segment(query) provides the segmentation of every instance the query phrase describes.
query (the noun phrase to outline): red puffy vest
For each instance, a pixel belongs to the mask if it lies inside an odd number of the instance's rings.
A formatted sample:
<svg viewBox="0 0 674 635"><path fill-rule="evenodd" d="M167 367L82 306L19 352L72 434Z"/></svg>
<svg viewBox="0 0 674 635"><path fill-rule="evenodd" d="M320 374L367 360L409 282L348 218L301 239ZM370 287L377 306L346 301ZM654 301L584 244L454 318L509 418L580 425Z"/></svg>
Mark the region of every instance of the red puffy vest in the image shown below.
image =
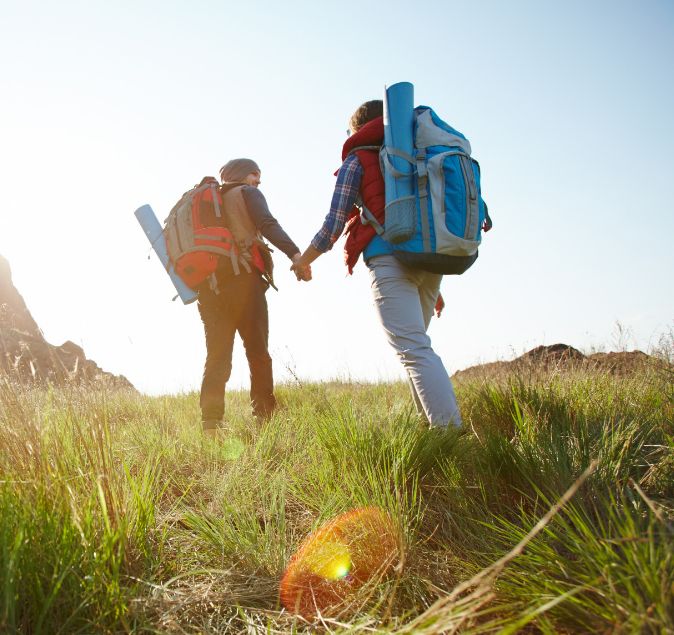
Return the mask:
<svg viewBox="0 0 674 635"><path fill-rule="evenodd" d="M378 117L365 124L358 132L348 138L343 147L342 156L343 161L351 153L355 153L358 158L363 169L363 175L360 188L360 195L364 205L368 208L380 223L384 225L385 195L384 181L380 167L378 150L358 150L354 148L365 146L382 146L384 137L383 117ZM347 238L343 255L350 275L360 255L376 233L372 225L362 225L360 218L360 211L355 205L347 218L346 229Z"/></svg>

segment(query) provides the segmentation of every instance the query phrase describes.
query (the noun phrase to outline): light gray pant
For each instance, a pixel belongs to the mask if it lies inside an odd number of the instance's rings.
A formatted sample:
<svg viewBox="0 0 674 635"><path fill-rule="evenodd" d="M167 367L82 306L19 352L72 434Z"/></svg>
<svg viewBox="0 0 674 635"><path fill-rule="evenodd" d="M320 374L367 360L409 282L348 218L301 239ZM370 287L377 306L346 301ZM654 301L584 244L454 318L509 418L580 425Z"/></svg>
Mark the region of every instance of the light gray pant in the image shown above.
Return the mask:
<svg viewBox="0 0 674 635"><path fill-rule="evenodd" d="M452 384L440 357L433 351L427 331L438 295L442 275L414 269L404 265L391 255L374 256L368 261L375 304L388 340L401 360L407 374L418 413L424 415L431 426L461 425L461 419Z"/></svg>

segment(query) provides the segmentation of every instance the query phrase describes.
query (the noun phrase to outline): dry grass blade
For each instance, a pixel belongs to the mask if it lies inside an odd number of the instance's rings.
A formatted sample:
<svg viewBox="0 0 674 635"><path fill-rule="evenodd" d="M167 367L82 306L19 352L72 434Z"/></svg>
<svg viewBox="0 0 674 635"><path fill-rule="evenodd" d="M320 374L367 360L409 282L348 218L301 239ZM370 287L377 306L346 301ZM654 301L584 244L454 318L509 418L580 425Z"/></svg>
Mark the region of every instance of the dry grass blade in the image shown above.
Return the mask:
<svg viewBox="0 0 674 635"><path fill-rule="evenodd" d="M483 569L470 579L458 585L445 597L438 600L423 613L397 632L401 633L438 632L438 630L446 631L447 627L438 629L438 623L434 624L430 630L417 628L432 618L442 619L445 613L450 613L452 625L456 623L458 603L462 606L473 605L476 611L484 605L484 600L490 593L491 585L508 564L523 552L525 548L548 524L573 497L582 485L595 469L598 463L595 459L563 495L536 524L522 540L510 551L491 565ZM469 589L474 589L471 593L459 600ZM454 632L457 626L452 626L449 632Z"/></svg>

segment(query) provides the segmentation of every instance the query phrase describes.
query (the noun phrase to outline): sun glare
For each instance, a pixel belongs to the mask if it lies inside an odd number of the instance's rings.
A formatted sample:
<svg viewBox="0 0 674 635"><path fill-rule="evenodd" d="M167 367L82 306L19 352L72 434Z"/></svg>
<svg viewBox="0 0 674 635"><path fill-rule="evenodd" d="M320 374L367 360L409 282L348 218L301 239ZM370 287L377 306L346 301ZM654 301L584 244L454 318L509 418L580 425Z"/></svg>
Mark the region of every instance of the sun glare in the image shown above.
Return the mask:
<svg viewBox="0 0 674 635"><path fill-rule="evenodd" d="M318 609L323 615L338 611L356 597L363 586L383 579L400 558L398 531L388 514L375 506L352 510L328 521L305 539L289 563L280 585L281 602L289 610L305 616L313 616Z"/></svg>
<svg viewBox="0 0 674 635"><path fill-rule="evenodd" d="M318 545L314 552L307 557L308 568L315 574L323 578L330 580L337 580L345 577L349 573L352 564L351 557L348 546L339 541L331 541Z"/></svg>

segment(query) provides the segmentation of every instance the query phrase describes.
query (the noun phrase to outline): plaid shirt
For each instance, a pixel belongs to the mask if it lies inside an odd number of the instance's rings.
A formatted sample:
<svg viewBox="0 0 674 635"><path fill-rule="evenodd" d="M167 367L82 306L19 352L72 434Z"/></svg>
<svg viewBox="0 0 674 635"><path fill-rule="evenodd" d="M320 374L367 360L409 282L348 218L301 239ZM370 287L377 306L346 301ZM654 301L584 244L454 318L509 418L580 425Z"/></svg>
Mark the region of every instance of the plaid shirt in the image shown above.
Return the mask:
<svg viewBox="0 0 674 635"><path fill-rule="evenodd" d="M323 253L331 249L342 233L348 216L358 196L363 173L362 167L356 155L352 154L345 159L337 174L337 179L332 199L330 210L325 219L321 228L311 242L312 247Z"/></svg>

